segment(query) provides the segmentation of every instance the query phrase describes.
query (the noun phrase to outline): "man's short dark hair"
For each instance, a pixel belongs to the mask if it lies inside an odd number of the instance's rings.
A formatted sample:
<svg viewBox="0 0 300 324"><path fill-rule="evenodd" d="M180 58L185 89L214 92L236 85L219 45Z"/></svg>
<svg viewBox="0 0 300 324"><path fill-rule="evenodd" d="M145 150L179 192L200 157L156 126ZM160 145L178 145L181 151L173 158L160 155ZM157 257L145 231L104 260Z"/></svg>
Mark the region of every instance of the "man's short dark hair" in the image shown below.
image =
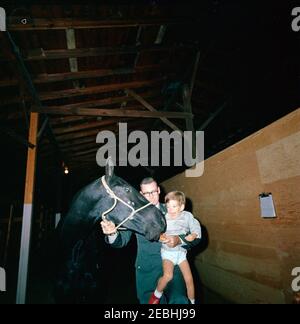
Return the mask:
<svg viewBox="0 0 300 324"><path fill-rule="evenodd" d="M156 180L155 179L151 177L146 177L148 178L145 178L141 181L140 186L141 187L142 185L146 185L150 184L154 182L158 185Z"/></svg>

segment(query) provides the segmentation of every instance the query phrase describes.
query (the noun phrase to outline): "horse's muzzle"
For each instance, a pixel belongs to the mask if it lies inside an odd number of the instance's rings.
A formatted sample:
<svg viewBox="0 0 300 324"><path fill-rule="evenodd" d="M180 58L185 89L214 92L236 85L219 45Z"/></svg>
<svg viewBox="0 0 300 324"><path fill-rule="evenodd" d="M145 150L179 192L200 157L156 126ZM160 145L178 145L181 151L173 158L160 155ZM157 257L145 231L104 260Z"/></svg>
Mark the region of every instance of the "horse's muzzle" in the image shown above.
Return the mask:
<svg viewBox="0 0 300 324"><path fill-rule="evenodd" d="M164 216L159 215L158 222L153 227L153 222L145 232L145 236L147 240L152 241L158 241L161 233L165 232L166 228L166 221L164 217Z"/></svg>

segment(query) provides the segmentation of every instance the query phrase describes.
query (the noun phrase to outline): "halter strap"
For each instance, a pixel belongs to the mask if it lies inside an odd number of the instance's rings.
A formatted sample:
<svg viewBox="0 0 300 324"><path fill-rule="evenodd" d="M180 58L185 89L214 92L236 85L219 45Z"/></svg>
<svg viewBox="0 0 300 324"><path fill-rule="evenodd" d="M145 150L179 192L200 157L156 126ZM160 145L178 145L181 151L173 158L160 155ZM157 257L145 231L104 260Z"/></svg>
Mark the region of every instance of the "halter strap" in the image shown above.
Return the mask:
<svg viewBox="0 0 300 324"><path fill-rule="evenodd" d="M124 205L131 209L131 214L119 224L116 226L116 230L117 230L125 223L129 220L133 219L133 218L137 213L153 204L150 202L144 206L136 210L131 206L115 194L111 188L110 188L105 179L105 177L104 175L101 179L102 183L110 197L113 199L114 199L114 203L112 207L106 211L102 213L102 219L105 220L106 220L106 215L108 215L111 211L115 209L118 201L122 203Z"/></svg>

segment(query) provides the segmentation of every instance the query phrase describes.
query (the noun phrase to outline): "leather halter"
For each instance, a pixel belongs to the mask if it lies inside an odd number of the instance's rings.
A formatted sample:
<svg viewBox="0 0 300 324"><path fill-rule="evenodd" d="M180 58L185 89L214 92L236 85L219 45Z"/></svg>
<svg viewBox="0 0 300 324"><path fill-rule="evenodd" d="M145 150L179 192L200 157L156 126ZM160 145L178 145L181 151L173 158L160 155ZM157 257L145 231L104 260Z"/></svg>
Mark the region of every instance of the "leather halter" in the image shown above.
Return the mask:
<svg viewBox="0 0 300 324"><path fill-rule="evenodd" d="M132 210L132 211L128 217L124 219L121 223L116 226L116 230L117 230L125 223L130 220L132 220L135 215L139 212L152 205L153 205L151 202L142 207L138 209L134 209L133 207L117 196L109 186L106 181L105 178L105 176L104 175L101 179L102 183L110 197L113 199L114 199L114 203L112 207L104 212L102 214L102 219L105 220L106 220L106 215L107 215L116 208L118 201Z"/></svg>

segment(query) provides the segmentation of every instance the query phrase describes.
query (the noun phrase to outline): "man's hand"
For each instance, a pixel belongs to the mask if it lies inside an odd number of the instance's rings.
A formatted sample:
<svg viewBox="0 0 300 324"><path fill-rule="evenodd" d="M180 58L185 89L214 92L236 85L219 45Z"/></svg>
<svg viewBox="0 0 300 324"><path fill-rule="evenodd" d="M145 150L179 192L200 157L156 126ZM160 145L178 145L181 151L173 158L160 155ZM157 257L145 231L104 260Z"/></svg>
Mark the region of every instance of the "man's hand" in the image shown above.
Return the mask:
<svg viewBox="0 0 300 324"><path fill-rule="evenodd" d="M181 240L180 240L179 236L167 236L166 234L166 238L164 242L168 247L172 248L176 247L176 246L181 244Z"/></svg>
<svg viewBox="0 0 300 324"><path fill-rule="evenodd" d="M167 240L167 235L164 233L160 235L160 237L159 241L162 243L166 243L168 239Z"/></svg>
<svg viewBox="0 0 300 324"><path fill-rule="evenodd" d="M105 220L101 222L101 225L103 233L107 235L112 235L116 233L117 231L116 232L116 227L114 223L110 221Z"/></svg>

